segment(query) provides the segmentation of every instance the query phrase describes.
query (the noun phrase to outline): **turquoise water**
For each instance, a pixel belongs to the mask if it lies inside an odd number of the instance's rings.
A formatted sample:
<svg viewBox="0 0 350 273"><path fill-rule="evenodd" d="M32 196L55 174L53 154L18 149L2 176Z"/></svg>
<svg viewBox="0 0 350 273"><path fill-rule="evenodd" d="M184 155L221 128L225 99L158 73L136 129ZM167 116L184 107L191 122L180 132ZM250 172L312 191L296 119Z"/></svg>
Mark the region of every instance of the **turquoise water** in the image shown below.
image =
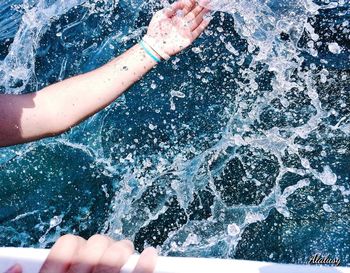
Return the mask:
<svg viewBox="0 0 350 273"><path fill-rule="evenodd" d="M139 251L149 244L158 247L163 255L174 255L233 258L307 264L310 256L320 253L339 258L342 265L350 265L350 207L349 203L350 145L350 58L350 4L346 1L279 0L231 1L214 1L213 21L204 35L189 49L168 61L161 64L134 86L121 98L101 112L63 135L33 143L0 150L0 245L47 247L62 234L70 232L87 237L97 232L107 233L117 239L127 237L133 240ZM58 81L99 67L137 42L142 36L154 10L166 5L165 1L82 1L14 0L0 3L0 93L20 93L31 92Z"/></svg>

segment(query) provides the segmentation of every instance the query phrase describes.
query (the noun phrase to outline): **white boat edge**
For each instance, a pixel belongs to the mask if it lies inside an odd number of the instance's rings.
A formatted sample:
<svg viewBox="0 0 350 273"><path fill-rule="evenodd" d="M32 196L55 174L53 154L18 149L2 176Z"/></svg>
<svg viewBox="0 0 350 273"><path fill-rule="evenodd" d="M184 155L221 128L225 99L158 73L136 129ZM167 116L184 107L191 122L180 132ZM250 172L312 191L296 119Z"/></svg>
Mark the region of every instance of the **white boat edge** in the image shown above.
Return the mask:
<svg viewBox="0 0 350 273"><path fill-rule="evenodd" d="M216 272L225 273L239 272L260 273L350 273L350 267L340 267L300 265L284 264L239 260L230 260L206 258L193 258L171 257L159 257L157 263L156 269L154 273L208 273ZM49 250L44 249L22 248L0 248L0 273L5 272L8 268L17 263L22 265L23 269L23 273L38 273L43 263L48 256ZM138 255L132 255L128 262L123 268L121 272L124 273L131 273L135 266L138 259Z"/></svg>

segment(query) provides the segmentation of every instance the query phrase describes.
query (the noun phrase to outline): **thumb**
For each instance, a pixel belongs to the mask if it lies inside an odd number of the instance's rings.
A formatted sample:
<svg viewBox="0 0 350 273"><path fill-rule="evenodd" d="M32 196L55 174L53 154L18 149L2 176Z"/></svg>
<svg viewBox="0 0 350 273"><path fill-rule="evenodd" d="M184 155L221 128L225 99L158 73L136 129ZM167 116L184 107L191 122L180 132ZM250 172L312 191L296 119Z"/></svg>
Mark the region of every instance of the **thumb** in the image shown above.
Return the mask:
<svg viewBox="0 0 350 273"><path fill-rule="evenodd" d="M15 265L8 269L5 273L22 273L22 268L19 264L15 264Z"/></svg>

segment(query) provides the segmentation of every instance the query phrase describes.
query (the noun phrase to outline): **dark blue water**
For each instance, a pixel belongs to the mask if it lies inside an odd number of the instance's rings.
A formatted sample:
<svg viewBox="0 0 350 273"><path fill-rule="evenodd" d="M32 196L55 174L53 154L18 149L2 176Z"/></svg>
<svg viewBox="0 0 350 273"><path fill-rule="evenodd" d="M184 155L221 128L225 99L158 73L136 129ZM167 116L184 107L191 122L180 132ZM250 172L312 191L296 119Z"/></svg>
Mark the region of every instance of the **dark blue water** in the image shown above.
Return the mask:
<svg viewBox="0 0 350 273"><path fill-rule="evenodd" d="M217 1L211 25L192 47L167 62L160 64L112 105L63 135L33 143L0 149L0 245L47 247L60 235L69 232L87 237L97 232L107 233L117 239L128 237L134 241L139 251L148 245L158 246L164 255L219 257L294 263L307 263L311 255L321 253L340 258L342 265L350 265L350 207L349 203L350 145L350 58L350 5L344 1L287 1L241 1ZM0 3L0 92L5 93L23 93L35 91L55 82L97 68L139 41L154 11L162 7L158 1L71 1L61 5L59 1L31 1L24 5L17 1Z"/></svg>

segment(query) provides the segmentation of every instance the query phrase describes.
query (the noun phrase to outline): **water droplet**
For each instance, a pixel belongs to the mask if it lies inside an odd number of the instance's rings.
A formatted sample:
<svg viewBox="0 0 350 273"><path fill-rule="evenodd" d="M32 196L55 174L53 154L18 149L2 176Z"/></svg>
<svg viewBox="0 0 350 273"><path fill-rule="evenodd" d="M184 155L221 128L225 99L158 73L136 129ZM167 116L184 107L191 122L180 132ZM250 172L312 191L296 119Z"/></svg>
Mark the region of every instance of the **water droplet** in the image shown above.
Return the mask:
<svg viewBox="0 0 350 273"><path fill-rule="evenodd" d="M236 224L234 223L227 226L227 231L228 235L232 236L236 236L239 235L240 231L240 227Z"/></svg>
<svg viewBox="0 0 350 273"><path fill-rule="evenodd" d="M329 213L334 212L332 208L329 206L331 205L325 204L324 203L323 208L324 210Z"/></svg>
<svg viewBox="0 0 350 273"><path fill-rule="evenodd" d="M339 45L338 43L334 42L333 43L329 43L328 46L329 51L334 54L338 54L341 53L342 49Z"/></svg>

